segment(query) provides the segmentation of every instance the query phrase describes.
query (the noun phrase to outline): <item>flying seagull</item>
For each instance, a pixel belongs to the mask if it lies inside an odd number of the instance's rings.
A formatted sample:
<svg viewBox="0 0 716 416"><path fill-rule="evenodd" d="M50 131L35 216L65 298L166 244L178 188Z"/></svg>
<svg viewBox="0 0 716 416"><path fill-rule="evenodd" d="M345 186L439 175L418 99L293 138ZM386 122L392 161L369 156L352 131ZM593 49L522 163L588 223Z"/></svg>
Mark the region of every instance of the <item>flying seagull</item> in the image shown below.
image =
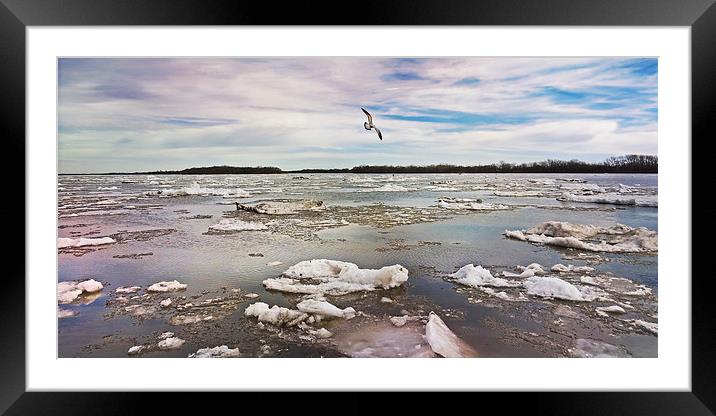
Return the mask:
<svg viewBox="0 0 716 416"><path fill-rule="evenodd" d="M373 119L370 113L368 113L365 109L361 108L361 110L365 113L368 118L368 122L364 122L364 128L367 130L375 129L376 133L377 133L380 140L382 140L382 134L380 130L373 124Z"/></svg>

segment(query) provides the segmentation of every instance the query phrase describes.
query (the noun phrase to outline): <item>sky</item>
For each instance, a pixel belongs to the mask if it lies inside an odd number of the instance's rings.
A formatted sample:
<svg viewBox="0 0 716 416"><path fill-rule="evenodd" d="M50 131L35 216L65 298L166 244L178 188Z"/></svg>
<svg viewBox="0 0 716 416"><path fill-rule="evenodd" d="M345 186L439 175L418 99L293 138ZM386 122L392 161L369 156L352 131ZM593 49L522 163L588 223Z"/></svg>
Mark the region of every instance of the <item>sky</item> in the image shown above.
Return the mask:
<svg viewBox="0 0 716 416"><path fill-rule="evenodd" d="M544 58L470 57L438 58L302 57L292 58L66 58L58 59L58 152L60 173L128 172L181 169L200 166L275 166L286 169L351 167L364 164L423 165L442 163L473 165L500 162L520 163L550 159L576 159L599 162L611 156L635 153L657 155L657 58ZM362 107L368 109L384 136L381 142L373 131L365 131Z"/></svg>

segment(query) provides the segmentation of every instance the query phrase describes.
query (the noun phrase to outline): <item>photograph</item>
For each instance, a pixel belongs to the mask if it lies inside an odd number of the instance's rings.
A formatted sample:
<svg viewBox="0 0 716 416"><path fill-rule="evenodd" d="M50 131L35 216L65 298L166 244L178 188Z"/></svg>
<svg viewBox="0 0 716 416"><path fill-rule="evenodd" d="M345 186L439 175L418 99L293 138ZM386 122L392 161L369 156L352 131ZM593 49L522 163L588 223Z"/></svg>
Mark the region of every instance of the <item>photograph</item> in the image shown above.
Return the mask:
<svg viewBox="0 0 716 416"><path fill-rule="evenodd" d="M658 358L658 56L298 56L56 57L57 135L56 215L57 223L57 334L57 358Z"/></svg>

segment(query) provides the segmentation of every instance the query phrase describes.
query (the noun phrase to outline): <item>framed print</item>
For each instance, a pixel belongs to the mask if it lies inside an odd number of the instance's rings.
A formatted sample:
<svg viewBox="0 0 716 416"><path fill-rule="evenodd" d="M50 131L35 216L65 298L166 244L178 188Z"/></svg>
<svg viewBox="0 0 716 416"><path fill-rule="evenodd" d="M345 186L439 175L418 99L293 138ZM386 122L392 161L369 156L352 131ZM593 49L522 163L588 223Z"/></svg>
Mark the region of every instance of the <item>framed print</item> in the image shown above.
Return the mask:
<svg viewBox="0 0 716 416"><path fill-rule="evenodd" d="M400 2L371 5L371 20L335 12L321 18L290 6L278 13L256 4L171 5L98 2L2 2L4 125L15 165L7 164L8 220L25 217L24 264L8 255L10 271L3 292L4 336L2 409L17 415L63 406L74 396L72 411L83 411L115 401L108 391L455 391L548 393L528 402L560 414L589 403L587 414L636 412L710 414L714 405L707 279L692 277L692 248L701 253L707 245L692 244L692 188L692 181L710 176L692 172L692 137L705 134L712 109L715 11L712 2L599 4L568 2L422 5L401 11ZM16 231L8 233L8 250L20 251ZM24 189L16 178L25 171Z"/></svg>

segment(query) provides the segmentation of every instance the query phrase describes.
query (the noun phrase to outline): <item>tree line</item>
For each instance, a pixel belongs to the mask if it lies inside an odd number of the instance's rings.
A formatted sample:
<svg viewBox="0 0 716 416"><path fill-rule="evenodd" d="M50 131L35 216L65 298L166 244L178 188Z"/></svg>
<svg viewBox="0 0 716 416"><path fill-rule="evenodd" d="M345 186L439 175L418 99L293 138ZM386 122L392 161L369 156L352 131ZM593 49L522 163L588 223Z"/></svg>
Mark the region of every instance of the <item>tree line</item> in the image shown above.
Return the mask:
<svg viewBox="0 0 716 416"><path fill-rule="evenodd" d="M181 170L169 171L135 172L128 174L265 174L298 173L405 173L413 174L418 173L658 173L658 157L654 155L631 154L627 155L610 157L602 162L586 162L575 159L567 160L548 159L544 161L515 164L502 161L498 163L479 165L466 166L447 164L397 166L389 165L362 165L351 168L339 169L312 169L290 170L285 171L277 167L240 167L226 166L194 167Z"/></svg>
<svg viewBox="0 0 716 416"><path fill-rule="evenodd" d="M658 157L651 155L624 155L626 156L611 157L602 162L586 162L575 159L567 161L563 160L549 159L544 161L515 164L504 162L483 165L465 166L446 164L437 164L422 166L363 165L343 170L328 170L312 169L292 172L316 173L323 172L372 173L502 173L658 173Z"/></svg>

